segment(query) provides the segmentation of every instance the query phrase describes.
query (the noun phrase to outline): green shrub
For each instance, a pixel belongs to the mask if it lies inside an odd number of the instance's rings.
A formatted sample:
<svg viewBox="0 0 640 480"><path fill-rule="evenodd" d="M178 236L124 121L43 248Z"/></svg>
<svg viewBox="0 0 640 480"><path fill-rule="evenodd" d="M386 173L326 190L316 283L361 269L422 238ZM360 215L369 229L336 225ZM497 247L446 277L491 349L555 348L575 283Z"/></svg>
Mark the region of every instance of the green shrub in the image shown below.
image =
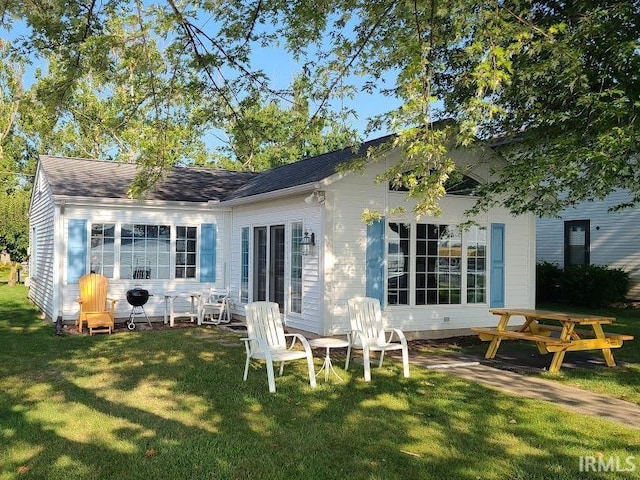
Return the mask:
<svg viewBox="0 0 640 480"><path fill-rule="evenodd" d="M539 262L536 266L536 302L551 302L559 300L559 294L560 284L563 272L561 268L557 264L546 262Z"/></svg>
<svg viewBox="0 0 640 480"><path fill-rule="evenodd" d="M561 296L566 302L576 306L593 307L603 307L615 302L624 301L630 286L630 274L622 269L593 265L575 265L566 268L562 274L560 284Z"/></svg>
<svg viewBox="0 0 640 480"><path fill-rule="evenodd" d="M5 282L8 280L10 271L10 264L6 263L8 264L0 264L0 281Z"/></svg>

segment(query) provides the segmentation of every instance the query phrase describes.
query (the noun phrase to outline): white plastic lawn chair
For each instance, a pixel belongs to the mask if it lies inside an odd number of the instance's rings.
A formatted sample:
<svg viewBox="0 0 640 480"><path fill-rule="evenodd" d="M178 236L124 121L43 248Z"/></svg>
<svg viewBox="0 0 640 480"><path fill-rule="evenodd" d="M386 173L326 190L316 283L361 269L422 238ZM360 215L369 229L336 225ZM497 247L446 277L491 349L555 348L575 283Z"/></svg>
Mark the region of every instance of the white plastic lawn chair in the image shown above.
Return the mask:
<svg viewBox="0 0 640 480"><path fill-rule="evenodd" d="M247 338L242 338L245 344L247 354L243 380L247 380L250 359L264 360L266 364L269 388L271 394L276 391L273 367L273 362L281 361L280 376L282 376L285 361L300 359L306 359L309 373L310 386L315 388L316 384L312 352L306 338L300 334L285 334L278 303L260 301L249 304L245 307L247 328ZM295 349L296 341L300 342L302 349ZM291 339L291 344L287 345L287 339Z"/></svg>
<svg viewBox="0 0 640 480"><path fill-rule="evenodd" d="M347 370L352 348L363 350L364 375L365 381L371 381L370 368L370 351L380 351L379 367L382 367L385 351L402 350L403 376L409 378L408 348L406 338L403 332L396 328L385 329L379 300L375 298L363 297L348 299L348 305L351 328L345 368ZM394 334L397 338L394 342Z"/></svg>
<svg viewBox="0 0 640 480"><path fill-rule="evenodd" d="M199 298L198 309L198 314L197 321L198 325L207 324L217 325L221 323L229 323L231 319L230 302L228 289L224 290L220 290L213 288L202 293Z"/></svg>

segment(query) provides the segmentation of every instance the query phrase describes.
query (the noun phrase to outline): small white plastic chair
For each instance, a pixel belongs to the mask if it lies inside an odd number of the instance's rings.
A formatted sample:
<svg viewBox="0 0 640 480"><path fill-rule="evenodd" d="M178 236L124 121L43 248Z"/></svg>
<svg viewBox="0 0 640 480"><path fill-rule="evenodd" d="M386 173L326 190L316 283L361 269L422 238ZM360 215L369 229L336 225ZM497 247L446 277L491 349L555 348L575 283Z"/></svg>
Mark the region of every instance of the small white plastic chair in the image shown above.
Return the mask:
<svg viewBox="0 0 640 480"><path fill-rule="evenodd" d="M367 297L356 297L348 300L348 305L351 328L345 368L347 370L352 348L363 349L364 381L371 381L370 368L370 351L380 351L379 367L382 367L385 351L402 350L403 376L409 378L408 347L406 337L400 329L384 327L379 299ZM398 338L394 342L394 335Z"/></svg>
<svg viewBox="0 0 640 480"><path fill-rule="evenodd" d="M197 321L198 325L207 324L217 325L221 323L229 323L231 320L231 315L229 294L228 290L220 290L213 288L202 293L199 298L198 307L198 312Z"/></svg>
<svg viewBox="0 0 640 480"><path fill-rule="evenodd" d="M316 384L312 352L307 340L302 334L285 334L278 303L261 301L246 305L247 338L241 338L245 343L247 357L244 372L243 381L247 380L250 359L255 359L265 361L267 370L269 389L270 393L276 393L276 388L273 367L273 362L281 361L280 376L282 376L285 361L300 359L306 359L308 367L310 386L315 388ZM302 349L295 349L296 341L300 342ZM287 345L287 339L291 339L291 344Z"/></svg>

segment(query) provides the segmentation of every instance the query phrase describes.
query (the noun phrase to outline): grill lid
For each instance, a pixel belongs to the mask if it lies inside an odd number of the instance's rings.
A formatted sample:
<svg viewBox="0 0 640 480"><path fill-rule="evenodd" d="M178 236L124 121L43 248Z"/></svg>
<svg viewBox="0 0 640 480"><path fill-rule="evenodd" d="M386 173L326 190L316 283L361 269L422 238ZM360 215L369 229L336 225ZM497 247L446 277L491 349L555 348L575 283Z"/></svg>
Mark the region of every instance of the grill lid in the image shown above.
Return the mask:
<svg viewBox="0 0 640 480"><path fill-rule="evenodd" d="M150 295L148 290L137 287L127 291L126 296L128 303L134 306L142 306L147 302Z"/></svg>

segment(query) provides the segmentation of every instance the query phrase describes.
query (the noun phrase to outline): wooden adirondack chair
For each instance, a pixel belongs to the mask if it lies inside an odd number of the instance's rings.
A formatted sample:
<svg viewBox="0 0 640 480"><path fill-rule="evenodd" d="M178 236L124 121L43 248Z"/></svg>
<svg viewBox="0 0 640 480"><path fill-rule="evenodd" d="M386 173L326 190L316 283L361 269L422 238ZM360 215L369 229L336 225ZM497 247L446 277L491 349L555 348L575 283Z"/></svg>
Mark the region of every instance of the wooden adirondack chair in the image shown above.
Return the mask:
<svg viewBox="0 0 640 480"><path fill-rule="evenodd" d="M80 277L79 284L80 298L77 300L80 306L80 312L77 321L78 331L82 332L84 323L86 322L91 336L94 332L101 332L112 333L114 326L114 313L117 300L107 297L108 287L108 279L104 276L99 274L91 273Z"/></svg>
<svg viewBox="0 0 640 480"><path fill-rule="evenodd" d="M363 349L364 375L365 381L370 381L370 351L380 351L379 367L382 366L385 351L402 350L403 371L404 377L409 377L408 348L405 334L399 329L393 328L385 329L379 300L375 298L363 297L348 299L348 305L351 327L350 339L345 367L347 370L352 348ZM394 341L394 335L398 338Z"/></svg>
<svg viewBox="0 0 640 480"><path fill-rule="evenodd" d="M269 391L274 394L276 390L273 367L273 362L281 361L280 377L283 373L284 361L306 358L309 372L310 386L315 388L316 384L312 353L311 349L305 337L300 334L285 334L278 303L260 301L246 305L247 338L241 339L245 344L247 354L243 380L247 380L249 365L251 358L266 361ZM303 349L295 349L296 341L299 341ZM291 339L291 345L287 344L287 339Z"/></svg>

